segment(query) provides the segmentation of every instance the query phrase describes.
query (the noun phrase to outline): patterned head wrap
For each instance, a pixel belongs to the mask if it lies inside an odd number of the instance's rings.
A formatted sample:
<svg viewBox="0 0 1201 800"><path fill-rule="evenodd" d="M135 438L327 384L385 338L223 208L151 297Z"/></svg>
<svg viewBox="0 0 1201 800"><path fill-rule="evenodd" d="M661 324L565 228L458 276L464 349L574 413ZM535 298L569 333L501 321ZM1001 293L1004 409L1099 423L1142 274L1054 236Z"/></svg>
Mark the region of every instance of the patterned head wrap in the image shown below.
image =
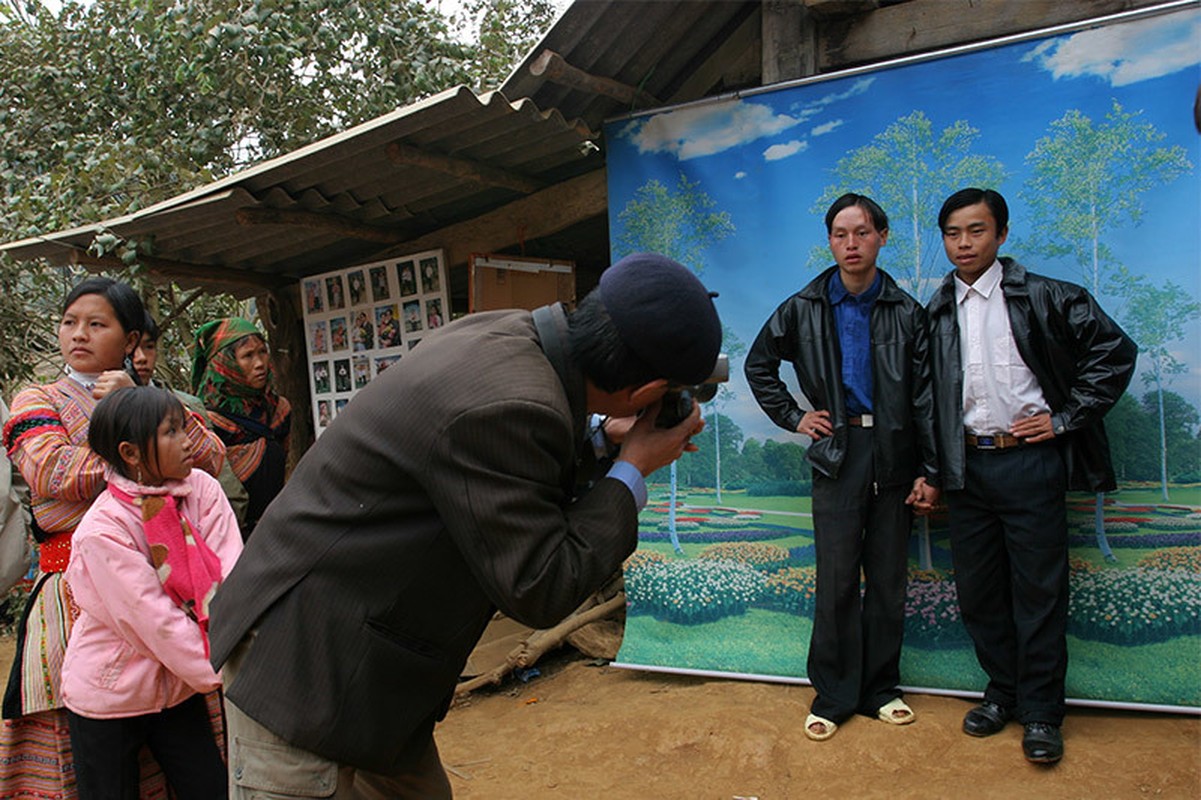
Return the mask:
<svg viewBox="0 0 1201 800"><path fill-rule="evenodd" d="M250 322L242 318L231 317L207 323L199 328L193 357L192 378L193 393L202 399L206 408L254 419L271 420L278 401L273 385L273 374L269 363L266 386L260 390L249 385L234 354L237 345L248 336L266 337Z"/></svg>

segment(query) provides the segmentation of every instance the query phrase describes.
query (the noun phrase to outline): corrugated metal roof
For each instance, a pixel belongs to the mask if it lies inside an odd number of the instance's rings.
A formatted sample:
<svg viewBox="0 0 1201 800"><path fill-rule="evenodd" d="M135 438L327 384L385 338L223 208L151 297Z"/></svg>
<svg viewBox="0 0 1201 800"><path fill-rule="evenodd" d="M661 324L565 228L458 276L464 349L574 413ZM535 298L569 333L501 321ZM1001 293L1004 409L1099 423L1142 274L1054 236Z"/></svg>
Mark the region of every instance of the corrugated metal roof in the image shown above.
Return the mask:
<svg viewBox="0 0 1201 800"><path fill-rule="evenodd" d="M499 89L509 97L528 97L543 108L554 107L570 118L579 118L596 130L605 119L638 109L592 91L570 88L531 73L530 67L544 49L556 52L569 64L587 73L639 88L660 101L659 105L687 102L722 91L746 87L697 84L691 80L708 60L738 31L749 25L757 35L761 11L761 0L575 0Z"/></svg>
<svg viewBox="0 0 1201 800"><path fill-rule="evenodd" d="M293 278L369 259L386 246L382 241L365 241L329 227L275 224L238 224L238 210L249 209L333 214L351 223L372 226L403 241L486 212L524 196L525 192L411 164L399 165L389 158L388 146L396 143L419 149L422 153L465 159L487 169L504 170L534 185L549 185L598 168L601 161L584 143L598 135L578 121L570 121L556 110L543 111L528 98L513 102L497 91L479 96L461 86L126 216L0 246L0 250L20 259L46 258L55 263L67 263L104 228L126 238L153 236L157 259Z"/></svg>

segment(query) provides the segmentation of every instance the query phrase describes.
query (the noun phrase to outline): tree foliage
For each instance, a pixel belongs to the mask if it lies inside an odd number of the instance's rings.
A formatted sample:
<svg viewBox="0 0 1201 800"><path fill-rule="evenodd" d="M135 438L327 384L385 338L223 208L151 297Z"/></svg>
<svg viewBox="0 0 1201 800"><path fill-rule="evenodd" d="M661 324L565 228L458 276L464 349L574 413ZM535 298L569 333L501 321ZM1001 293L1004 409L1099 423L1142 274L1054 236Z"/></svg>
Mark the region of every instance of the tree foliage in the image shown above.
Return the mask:
<svg viewBox="0 0 1201 800"><path fill-rule="evenodd" d="M617 217L623 231L618 235L618 257L641 251L664 254L701 274L704 268L703 250L732 234L736 230L728 212L714 210L717 202L700 188L700 181L690 182L685 174L681 173L674 189L652 178L637 190Z"/></svg>
<svg viewBox="0 0 1201 800"><path fill-rule="evenodd" d="M1126 112L1115 99L1103 122L1096 123L1076 108L1050 124L1048 134L1038 140L1026 159L1032 171L1022 195L1029 205L1031 218L1040 220L1034 245L1049 257L1071 257L1078 265L1086 285L1097 295L1107 273L1118 265L1104 238L1115 225L1138 224L1143 212L1142 195L1192 169L1182 146L1159 147L1158 143L1166 137L1151 124L1138 121L1141 112Z"/></svg>
<svg viewBox="0 0 1201 800"><path fill-rule="evenodd" d="M868 195L889 215L890 227L885 266L898 282L918 298L925 298L932 291L942 254L934 221L945 197L965 186L996 187L1006 176L1002 164L995 158L970 152L980 132L961 119L938 132L922 110L916 110L892 123L869 144L852 151L840 159L834 169L835 179L810 210L823 215L834 200L848 191ZM811 266L829 264L828 251L817 247L810 257Z"/></svg>
<svg viewBox="0 0 1201 800"><path fill-rule="evenodd" d="M527 49L548 23L554 8L546 1L474 0L455 18L444 17L432 0L100 0L88 3L67 0L56 13L37 0L0 2L0 194L0 227L8 241L123 215L222 177L259 160L274 157L457 84L493 87L507 72L515 55ZM54 350L52 321L70 274L40 271L0 262L0 284L6 291L0 307L5 343L0 349L0 382L8 385L28 377L38 348ZM122 242L98 241L96 247L127 256L132 267L139 253L153 252L153 242ZM194 302L179 327L190 328L192 317L231 310L231 302L202 298ZM151 304L167 315L180 295L176 289L161 286ZM29 331L30 338L13 345L11 331ZM135 270L130 275L146 289L150 284Z"/></svg>

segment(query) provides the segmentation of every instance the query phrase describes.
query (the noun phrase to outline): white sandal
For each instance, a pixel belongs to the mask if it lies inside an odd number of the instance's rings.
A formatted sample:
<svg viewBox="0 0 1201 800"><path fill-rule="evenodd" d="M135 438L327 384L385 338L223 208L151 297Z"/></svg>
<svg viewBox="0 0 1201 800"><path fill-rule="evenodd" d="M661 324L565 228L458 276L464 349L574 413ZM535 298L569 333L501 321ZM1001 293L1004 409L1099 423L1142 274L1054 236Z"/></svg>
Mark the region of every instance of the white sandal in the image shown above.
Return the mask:
<svg viewBox="0 0 1201 800"><path fill-rule="evenodd" d="M877 712L877 718L885 722L896 725L906 725L915 721L915 714L902 698L897 697L880 707Z"/></svg>
<svg viewBox="0 0 1201 800"><path fill-rule="evenodd" d="M839 726L832 721L814 714L810 713L805 722L805 733L808 738L815 741L822 741L828 739L833 736ZM812 729L813 725L819 725L824 728L820 732Z"/></svg>

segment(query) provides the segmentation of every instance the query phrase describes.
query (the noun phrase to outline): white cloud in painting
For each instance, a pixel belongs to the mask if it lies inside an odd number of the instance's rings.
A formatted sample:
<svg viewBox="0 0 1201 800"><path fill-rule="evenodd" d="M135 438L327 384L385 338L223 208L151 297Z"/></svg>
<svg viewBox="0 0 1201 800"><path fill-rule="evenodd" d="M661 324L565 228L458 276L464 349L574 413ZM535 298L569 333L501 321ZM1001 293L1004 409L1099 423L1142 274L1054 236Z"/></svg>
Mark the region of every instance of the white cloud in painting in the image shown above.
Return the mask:
<svg viewBox="0 0 1201 800"><path fill-rule="evenodd" d="M1170 14L1128 23L1104 27L1050 40L1039 45L1024 56L1022 60L1036 62L1058 79L1085 76L1100 77L1116 87L1159 77L1197 65L1201 58L1197 44L1201 39L1201 12L1193 11L1185 14Z"/></svg>
<svg viewBox="0 0 1201 800"><path fill-rule="evenodd" d="M844 120L840 119L818 125L811 130L811 136L819 136L827 134L844 125Z"/></svg>
<svg viewBox="0 0 1201 800"><path fill-rule="evenodd" d="M799 118L779 113L767 105L739 100L665 112L624 128L620 135L627 137L636 145L641 153L664 152L673 154L681 161L715 154L788 129L800 123Z"/></svg>
<svg viewBox="0 0 1201 800"><path fill-rule="evenodd" d="M736 180L740 180L744 179L748 174L744 171L739 171L735 173L734 177Z"/></svg>
<svg viewBox="0 0 1201 800"><path fill-rule="evenodd" d="M775 161L790 157L806 150L809 146L808 142L793 140L786 143L773 145L769 147L764 151L763 156L766 161Z"/></svg>

